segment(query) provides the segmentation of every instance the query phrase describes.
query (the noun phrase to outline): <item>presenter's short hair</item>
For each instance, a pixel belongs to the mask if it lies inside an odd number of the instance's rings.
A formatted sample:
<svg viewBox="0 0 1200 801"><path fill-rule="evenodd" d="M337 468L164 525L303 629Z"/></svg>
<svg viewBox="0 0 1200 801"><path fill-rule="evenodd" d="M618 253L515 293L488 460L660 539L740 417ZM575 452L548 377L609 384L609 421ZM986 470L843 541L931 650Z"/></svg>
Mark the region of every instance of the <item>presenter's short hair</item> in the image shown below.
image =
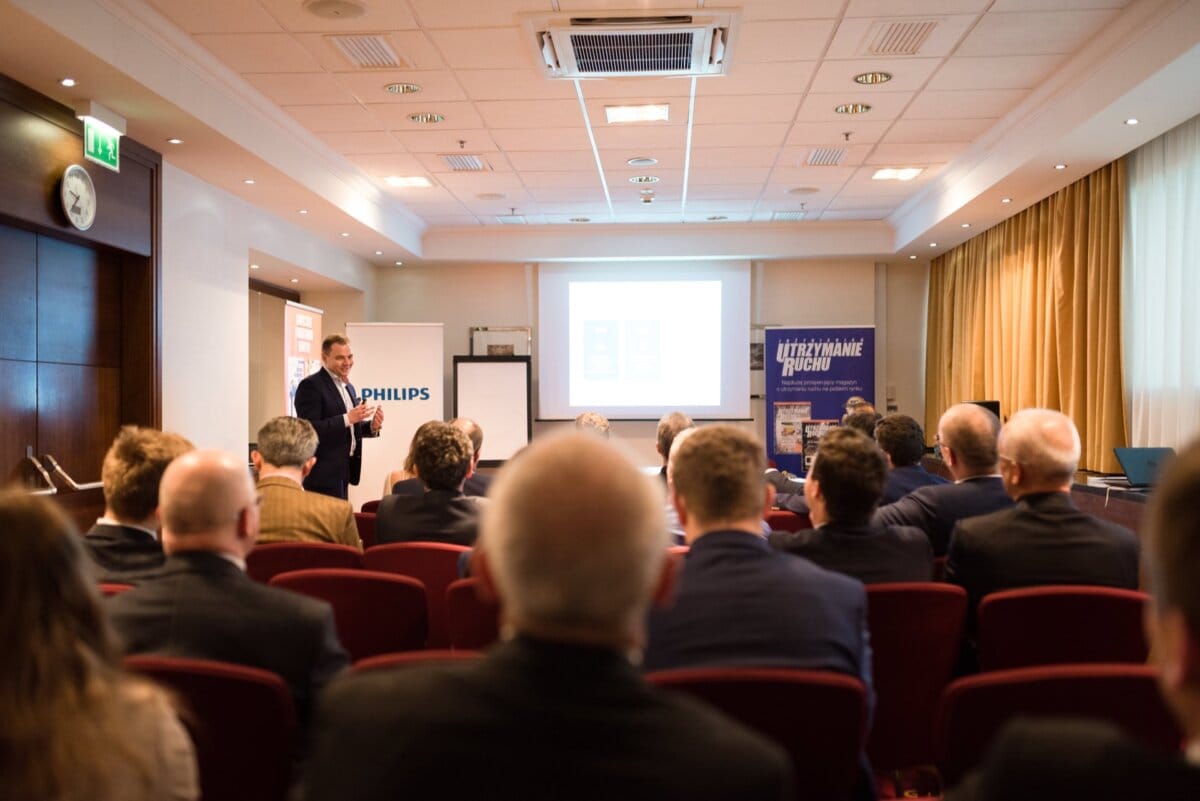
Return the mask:
<svg viewBox="0 0 1200 801"><path fill-rule="evenodd" d="M474 453L471 443L466 434L454 425L438 421L431 425L423 426L414 442L413 457L416 473L430 489L445 490L456 490L460 487L470 469Z"/></svg>
<svg viewBox="0 0 1200 801"><path fill-rule="evenodd" d="M887 464L884 454L875 441L859 430L844 427L830 430L821 439L810 476L818 482L831 519L849 523L858 523L869 519L882 497L887 477Z"/></svg>
<svg viewBox="0 0 1200 801"><path fill-rule="evenodd" d="M159 486L163 474L170 462L183 453L193 450L194 446L190 441L178 434L134 426L124 426L119 432L105 455L102 467L102 484L106 506L120 519L128 521L141 521L153 514L158 505Z"/></svg>
<svg viewBox="0 0 1200 801"><path fill-rule="evenodd" d="M322 342L322 354L327 355L330 353L334 345L349 345L350 341L345 335L338 333L334 333L326 336Z"/></svg>
<svg viewBox="0 0 1200 801"><path fill-rule="evenodd" d="M894 414L885 417L876 423L874 436L881 449L890 456L893 466L898 467L912 465L919 462L925 451L925 442L923 430L918 421L908 415Z"/></svg>
<svg viewBox="0 0 1200 801"><path fill-rule="evenodd" d="M676 496L683 498L690 513L702 524L740 520L760 515L763 511L766 462L764 445L746 431L731 425L713 425L694 429L671 455L671 478Z"/></svg>
<svg viewBox="0 0 1200 801"><path fill-rule="evenodd" d="M318 436L312 424L306 419L284 416L280 416L269 421L257 432L257 449L266 463L278 467L300 467L315 454L318 446Z"/></svg>

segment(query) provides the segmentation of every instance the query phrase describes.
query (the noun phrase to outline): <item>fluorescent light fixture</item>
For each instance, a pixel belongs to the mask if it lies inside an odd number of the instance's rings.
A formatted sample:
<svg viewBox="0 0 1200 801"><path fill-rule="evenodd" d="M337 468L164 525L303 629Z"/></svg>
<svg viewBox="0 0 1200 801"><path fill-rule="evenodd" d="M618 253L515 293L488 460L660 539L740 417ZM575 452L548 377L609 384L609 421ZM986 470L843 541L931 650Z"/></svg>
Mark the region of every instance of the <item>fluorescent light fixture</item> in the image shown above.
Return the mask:
<svg viewBox="0 0 1200 801"><path fill-rule="evenodd" d="M641 122L664 122L669 120L669 104L646 104L648 105L625 106L605 106L605 112L608 124L615 124Z"/></svg>
<svg viewBox="0 0 1200 801"><path fill-rule="evenodd" d="M396 187L411 188L415 187L420 188L427 188L432 186L431 182L428 178L421 176L411 176L407 177L397 176L388 176L383 180L391 186Z"/></svg>
<svg viewBox="0 0 1200 801"><path fill-rule="evenodd" d="M916 177L923 172L923 168L882 168L873 173L872 180L890 180L909 181Z"/></svg>
<svg viewBox="0 0 1200 801"><path fill-rule="evenodd" d="M76 104L75 108L76 118L90 122L94 125L105 128L114 133L123 136L126 132L126 122L125 118L96 102L88 100Z"/></svg>

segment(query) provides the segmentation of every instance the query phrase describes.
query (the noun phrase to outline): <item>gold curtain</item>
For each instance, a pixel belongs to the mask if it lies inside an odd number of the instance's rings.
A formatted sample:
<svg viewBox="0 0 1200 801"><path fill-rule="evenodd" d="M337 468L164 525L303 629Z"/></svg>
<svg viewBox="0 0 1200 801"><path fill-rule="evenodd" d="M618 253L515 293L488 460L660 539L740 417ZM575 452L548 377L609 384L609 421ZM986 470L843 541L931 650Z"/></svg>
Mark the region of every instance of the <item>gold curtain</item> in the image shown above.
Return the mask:
<svg viewBox="0 0 1200 801"><path fill-rule="evenodd" d="M931 264L927 346L926 431L935 432L938 418L947 407L962 400L999 399L1003 417L1030 406L1057 408L1073 418L1082 439L1081 469L1120 472L1111 449L1126 443L1121 356L1121 258L1125 173L1124 160L1117 160L937 258Z"/></svg>

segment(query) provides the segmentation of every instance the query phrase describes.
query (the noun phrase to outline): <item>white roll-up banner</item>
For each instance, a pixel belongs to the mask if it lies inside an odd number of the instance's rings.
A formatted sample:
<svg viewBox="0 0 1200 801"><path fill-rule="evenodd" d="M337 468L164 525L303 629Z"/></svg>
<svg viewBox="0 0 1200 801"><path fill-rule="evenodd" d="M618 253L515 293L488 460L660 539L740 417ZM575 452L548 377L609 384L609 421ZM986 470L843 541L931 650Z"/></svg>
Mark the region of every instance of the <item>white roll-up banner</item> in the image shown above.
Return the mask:
<svg viewBox="0 0 1200 801"><path fill-rule="evenodd" d="M369 405L382 405L385 418L382 436L363 441L361 480L358 485L349 487L349 498L355 510L359 510L363 502L380 498L385 474L402 466L416 428L428 420L442 419L445 407L444 390L444 324L346 323L345 333L350 340L354 359L350 380L361 398Z"/></svg>

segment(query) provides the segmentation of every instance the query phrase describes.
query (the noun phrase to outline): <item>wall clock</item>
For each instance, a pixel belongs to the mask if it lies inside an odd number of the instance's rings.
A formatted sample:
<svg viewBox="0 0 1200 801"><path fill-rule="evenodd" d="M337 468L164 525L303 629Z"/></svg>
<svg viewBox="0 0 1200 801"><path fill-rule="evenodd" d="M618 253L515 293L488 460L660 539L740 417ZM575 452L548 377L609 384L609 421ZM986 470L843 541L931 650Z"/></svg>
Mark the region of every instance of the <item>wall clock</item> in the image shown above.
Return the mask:
<svg viewBox="0 0 1200 801"><path fill-rule="evenodd" d="M61 200L63 209L71 225L82 232L90 229L94 223L97 209L97 195L91 177L83 166L73 163L65 169L61 184Z"/></svg>

